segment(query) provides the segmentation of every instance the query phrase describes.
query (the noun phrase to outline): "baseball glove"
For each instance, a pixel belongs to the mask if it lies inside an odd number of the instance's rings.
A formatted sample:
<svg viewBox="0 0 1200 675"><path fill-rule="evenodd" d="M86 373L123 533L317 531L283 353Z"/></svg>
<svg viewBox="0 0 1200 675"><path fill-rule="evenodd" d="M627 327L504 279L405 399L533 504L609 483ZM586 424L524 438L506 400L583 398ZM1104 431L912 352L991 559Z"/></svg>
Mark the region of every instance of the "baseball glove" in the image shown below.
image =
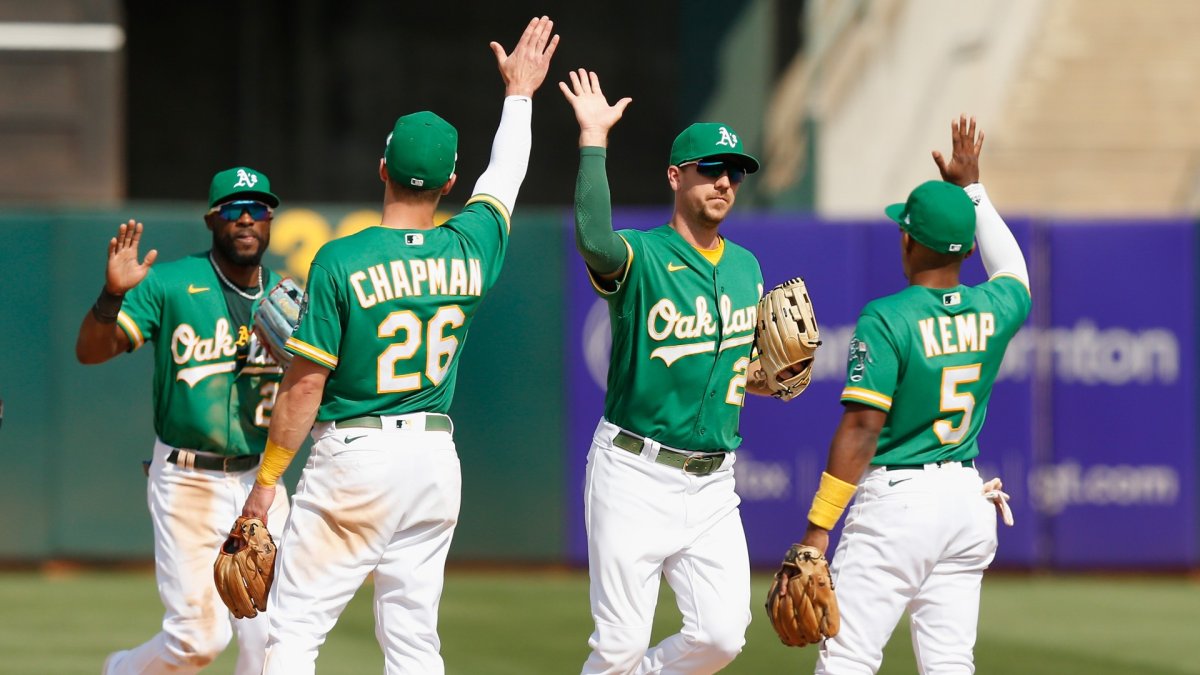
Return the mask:
<svg viewBox="0 0 1200 675"><path fill-rule="evenodd" d="M827 561L817 548L794 543L787 553L768 593L765 607L773 627L785 645L802 647L836 635L840 626L839 612Z"/></svg>
<svg viewBox="0 0 1200 675"><path fill-rule="evenodd" d="M776 398L786 401L798 396L810 383L816 348L821 344L819 330L809 295L802 279L796 278L772 288L759 300L755 338L763 379Z"/></svg>
<svg viewBox="0 0 1200 675"><path fill-rule="evenodd" d="M261 611L266 611L268 594L273 581L276 546L262 519L242 517L237 519L214 564L214 581L221 599L236 618L253 618Z"/></svg>
<svg viewBox="0 0 1200 675"><path fill-rule="evenodd" d="M282 278L257 305L252 323L254 332L275 361L286 368L291 362L292 354L283 348L285 344L298 324L304 299L304 293L291 278Z"/></svg>

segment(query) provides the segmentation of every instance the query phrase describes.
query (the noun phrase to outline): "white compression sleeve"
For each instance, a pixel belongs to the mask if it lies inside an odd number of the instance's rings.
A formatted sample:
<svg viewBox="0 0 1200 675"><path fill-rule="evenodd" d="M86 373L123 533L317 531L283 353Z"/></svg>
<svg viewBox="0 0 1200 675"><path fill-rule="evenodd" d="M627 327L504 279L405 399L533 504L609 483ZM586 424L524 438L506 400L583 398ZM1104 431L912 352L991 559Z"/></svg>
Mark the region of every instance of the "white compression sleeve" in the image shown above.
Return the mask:
<svg viewBox="0 0 1200 675"><path fill-rule="evenodd" d="M472 195L486 194L501 202L511 215L517 198L518 192L527 170L531 145L531 126L532 102L528 96L509 96L505 98L500 123L493 142L490 163L475 185Z"/></svg>
<svg viewBox="0 0 1200 675"><path fill-rule="evenodd" d="M1004 221L990 201L983 186L977 182L964 188L968 195L976 205L977 222L976 233L980 255L984 266L990 278L1003 274L1010 275L1019 279L1028 287L1029 277L1025 258L1015 238Z"/></svg>

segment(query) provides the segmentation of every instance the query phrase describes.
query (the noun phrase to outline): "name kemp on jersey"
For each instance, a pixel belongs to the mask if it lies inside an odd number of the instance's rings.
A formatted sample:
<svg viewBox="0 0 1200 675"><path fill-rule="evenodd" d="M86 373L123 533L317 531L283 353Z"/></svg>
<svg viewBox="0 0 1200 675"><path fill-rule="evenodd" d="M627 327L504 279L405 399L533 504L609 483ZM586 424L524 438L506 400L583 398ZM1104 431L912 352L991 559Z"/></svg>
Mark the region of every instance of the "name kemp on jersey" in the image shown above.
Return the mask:
<svg viewBox="0 0 1200 675"><path fill-rule="evenodd" d="M412 296L430 295L463 296L482 296L484 279L480 260L475 258L465 260L457 258L429 258L425 259L399 259L371 266L365 270L358 270L349 274L349 282L360 307L365 309L384 301Z"/></svg>
<svg viewBox="0 0 1200 675"><path fill-rule="evenodd" d="M982 312L948 316L933 317L922 319L917 322L922 339L926 358L969 352L983 352L987 350L988 339L995 334L995 320L992 312Z"/></svg>

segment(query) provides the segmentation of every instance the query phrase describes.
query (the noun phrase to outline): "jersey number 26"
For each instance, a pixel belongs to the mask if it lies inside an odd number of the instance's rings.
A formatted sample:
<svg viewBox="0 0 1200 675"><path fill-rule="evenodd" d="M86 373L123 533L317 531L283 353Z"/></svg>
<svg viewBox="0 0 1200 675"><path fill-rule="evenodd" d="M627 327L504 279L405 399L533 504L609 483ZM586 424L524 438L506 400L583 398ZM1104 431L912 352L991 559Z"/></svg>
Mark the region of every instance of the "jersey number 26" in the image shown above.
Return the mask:
<svg viewBox="0 0 1200 675"><path fill-rule="evenodd" d="M397 373L397 362L411 360L425 343L425 354L424 375L436 387L445 377L459 344L457 337L447 334L448 330L462 326L466 316L459 306L442 306L424 327L414 312L408 310L392 312L378 325L378 338L393 338L403 332L403 341L391 343L377 358L377 392L382 393L392 393L419 390L422 386L422 371Z"/></svg>

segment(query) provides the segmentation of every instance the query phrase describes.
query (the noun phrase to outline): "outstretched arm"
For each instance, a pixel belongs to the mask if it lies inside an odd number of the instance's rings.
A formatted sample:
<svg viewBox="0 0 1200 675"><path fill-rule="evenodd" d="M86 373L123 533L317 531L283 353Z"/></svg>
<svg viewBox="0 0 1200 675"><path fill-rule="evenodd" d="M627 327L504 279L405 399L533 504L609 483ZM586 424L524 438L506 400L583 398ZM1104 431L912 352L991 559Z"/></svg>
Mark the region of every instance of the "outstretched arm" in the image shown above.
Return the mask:
<svg viewBox="0 0 1200 675"><path fill-rule="evenodd" d="M500 124L494 139L490 163L475 185L473 194L486 194L498 200L511 213L527 170L531 144L532 95L542 85L560 37L553 34L553 22L546 16L531 20L511 54L507 54L499 43L490 43L506 88L506 92Z"/></svg>
<svg viewBox="0 0 1200 675"><path fill-rule="evenodd" d="M77 336L76 355L81 364L96 364L104 362L123 352L128 351L131 345L130 340L115 323L125 294L144 279L157 257L157 250L149 251L142 262L138 263L138 247L143 229L142 223L132 220L120 225L117 235L109 241L105 283L100 296L84 317Z"/></svg>
<svg viewBox="0 0 1200 675"><path fill-rule="evenodd" d="M575 214L577 247L589 268L603 280L609 281L624 275L628 255L626 243L613 231L610 194L606 171L606 150L609 131L620 119L625 109L632 99L626 96L610 107L603 93L596 73L581 69L569 73L571 85L560 82L559 87L573 108L580 127L580 162L575 191Z"/></svg>
<svg viewBox="0 0 1200 675"><path fill-rule="evenodd" d="M976 205L976 236L982 261L990 278L1000 275L1007 275L1019 279L1028 289L1029 277L1026 262L1020 248L1011 232L988 198L983 186L979 181L979 169L978 162L984 139L983 130L977 130L976 119L963 116L951 122L952 146L952 158L947 162L938 150L933 151L933 158L944 180L962 186Z"/></svg>
<svg viewBox="0 0 1200 675"><path fill-rule="evenodd" d="M259 518L266 524L269 510L274 501L277 482L289 465L315 421L330 370L303 357L295 358L285 374L274 405L267 443L254 485L243 507L242 516Z"/></svg>
<svg viewBox="0 0 1200 675"><path fill-rule="evenodd" d="M808 528L801 543L816 547L823 552L827 550L829 532L840 518L843 511L853 496L858 482L869 466L876 451L878 438L888 413L862 404L847 403L840 422L831 443L826 467L809 516Z"/></svg>

